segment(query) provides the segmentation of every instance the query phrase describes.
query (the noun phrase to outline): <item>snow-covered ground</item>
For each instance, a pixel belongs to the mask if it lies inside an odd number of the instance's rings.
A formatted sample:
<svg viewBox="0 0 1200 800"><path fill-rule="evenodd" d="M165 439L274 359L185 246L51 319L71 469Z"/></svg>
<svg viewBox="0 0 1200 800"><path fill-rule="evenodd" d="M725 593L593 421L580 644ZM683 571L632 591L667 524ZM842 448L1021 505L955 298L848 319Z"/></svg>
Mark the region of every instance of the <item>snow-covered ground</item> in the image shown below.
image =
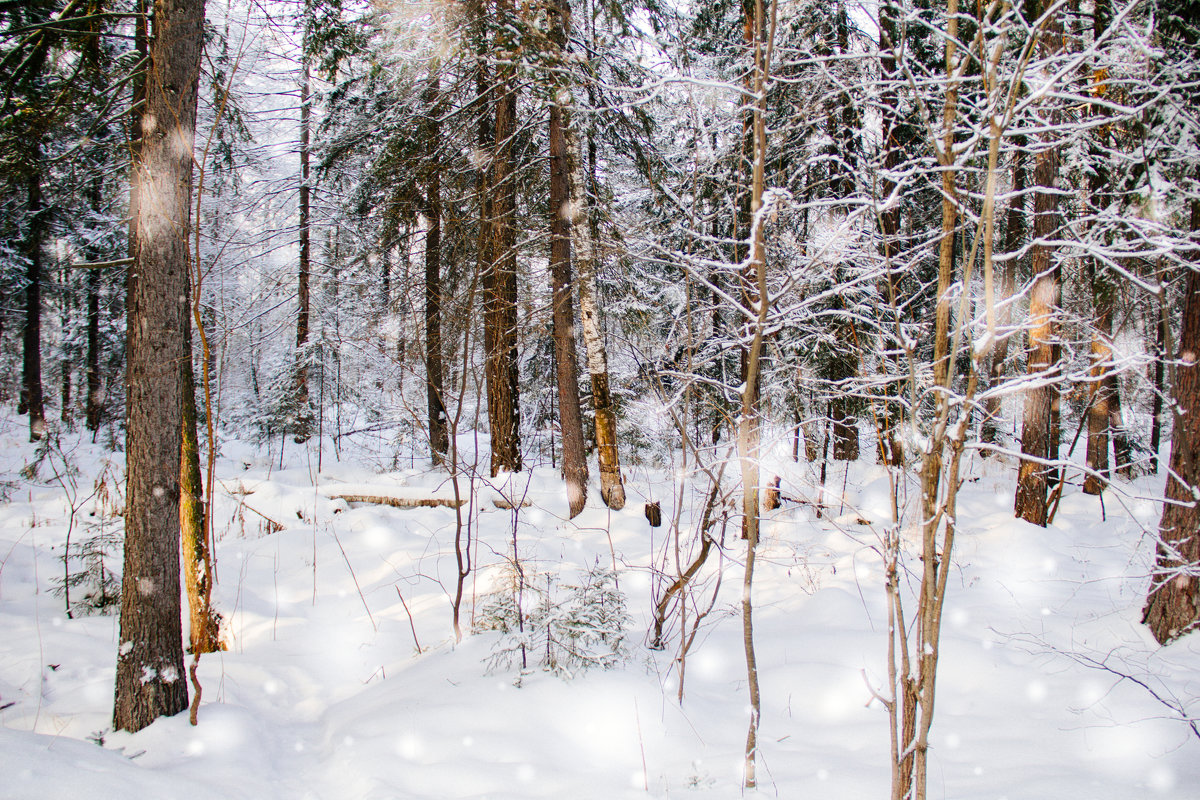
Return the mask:
<svg viewBox="0 0 1200 800"><path fill-rule="evenodd" d="M466 583L463 642L455 644L449 608L455 588L454 508L390 508L331 499L337 492L453 497L444 475L412 468L384 473L326 451L319 476L311 453L291 445L282 469L246 444L228 443L218 467L216 608L226 617L228 651L202 658L203 703L196 728L181 714L134 734L110 731L118 620L113 615L68 618L54 590L69 525L73 543L120 524L97 510L96 480L108 460L110 491L122 458L67 434L33 478L19 473L35 456L17 419L0 420L0 632L0 798L274 798L285 799L738 797L748 705L739 607L743 546L732 523L725 537L720 593L686 661L684 703L678 703L674 640L661 652L647 648L655 564L661 565L678 494L669 471L629 470L627 509L609 513L593 485L586 512L568 523L561 483L552 469L539 469L504 491L530 502L516 512L496 507L491 487L461 513L471 522L477 570ZM933 798L1195 798L1200 784L1200 741L1179 713L1200 716L1200 633L1160 649L1138 623L1150 562L1160 480L1148 479L1106 494L1104 522L1097 499L1068 490L1052 529L1041 529L1012 519L1010 465L976 463L959 503L960 530L943 635L928 784ZM884 476L865 462L830 474L831 506L820 521L810 507L787 502L766 526L755 583L755 630L763 700L759 789L748 796L792 798L886 798L889 780L887 712L871 693L886 690L886 612L878 533L887 506ZM468 632L506 573L515 535L527 578L570 586L586 568L616 564L631 621L624 665L563 678L538 669L488 668L502 634ZM666 525L651 531L642 512L645 500L660 500ZM685 533L699 499L684 493ZM706 592L715 589L715 555L703 578Z"/></svg>

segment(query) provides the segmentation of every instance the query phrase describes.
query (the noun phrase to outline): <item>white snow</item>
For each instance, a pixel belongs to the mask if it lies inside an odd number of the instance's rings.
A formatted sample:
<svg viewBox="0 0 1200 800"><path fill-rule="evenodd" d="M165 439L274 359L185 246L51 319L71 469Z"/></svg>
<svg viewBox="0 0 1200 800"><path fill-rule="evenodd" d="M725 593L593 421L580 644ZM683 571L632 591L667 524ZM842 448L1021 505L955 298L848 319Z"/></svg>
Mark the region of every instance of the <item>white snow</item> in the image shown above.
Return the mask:
<svg viewBox="0 0 1200 800"><path fill-rule="evenodd" d="M740 620L742 542L729 526L720 594L686 661L684 704L678 704L674 641L663 652L646 649L655 563L662 564L670 521L652 532L641 513L644 500L662 499L664 517L674 516L676 492L688 489L672 470L629 469L629 505L619 513L603 509L594 483L585 513L568 523L561 479L547 467L510 480L529 484L527 509L497 510L477 482L478 508L467 506L477 570L465 584L463 641L455 643L449 613L455 582L454 509L337 505L329 493L446 496L447 476L411 469L381 475L358 465L347 448L338 464L327 451L319 476L299 445L281 470L239 443L225 448L239 457L218 463L216 607L226 621L229 650L200 659L203 703L194 729L182 713L134 734L110 731L116 656L133 646L120 641L116 616L66 616L52 582L61 575L66 516L56 482L17 476L34 452L18 419L0 418L0 477L16 484L0 515L0 797L344 799L739 797L748 704ZM1160 649L1139 623L1159 506L1110 494L1102 523L1097 500L1069 489L1048 531L1011 518L1011 471L993 463L960 496L955 561L939 651L939 681L930 755L930 798L1192 798L1200 781L1200 741L1178 714L1200 715L1200 633ZM747 797L867 798L888 796L888 715L871 690L887 696L885 571L878 554L887 479L865 460L829 486L833 511L817 521L810 506L786 505L764 525L754 588L756 645L762 693L759 788ZM564 680L544 672L485 669L500 633L470 633L470 617L503 580L515 522L523 568L574 582L581 568L616 563L632 619L626 665ZM104 450L64 433L63 444L87 485L102 467ZM1160 478L1121 487L1134 496L1153 497ZM715 552L704 588L714 590ZM685 494L684 515L694 514L692 495Z"/></svg>

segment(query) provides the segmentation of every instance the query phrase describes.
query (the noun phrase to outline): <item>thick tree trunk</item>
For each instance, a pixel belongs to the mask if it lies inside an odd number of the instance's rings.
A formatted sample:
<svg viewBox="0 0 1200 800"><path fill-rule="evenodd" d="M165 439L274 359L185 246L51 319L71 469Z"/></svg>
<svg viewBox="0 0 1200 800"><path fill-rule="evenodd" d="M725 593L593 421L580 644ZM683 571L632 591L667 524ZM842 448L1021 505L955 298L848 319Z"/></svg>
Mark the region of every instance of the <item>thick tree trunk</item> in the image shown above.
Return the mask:
<svg viewBox="0 0 1200 800"><path fill-rule="evenodd" d="M1187 273L1184 308L1173 394L1175 399L1174 423L1164 507L1159 530L1160 541L1151 589L1142 618L1158 642L1164 644L1193 630L1200 615L1200 504L1196 499L1200 486L1200 263L1193 263ZM1200 201L1193 200L1191 206L1191 228L1194 236L1200 235Z"/></svg>
<svg viewBox="0 0 1200 800"><path fill-rule="evenodd" d="M428 427L431 460L434 465L444 464L448 448L447 418L445 414L441 322L441 237L442 209L438 153L440 133L437 104L439 93L439 81L436 75L431 78L425 93L425 105L429 121L426 140L430 149L430 160L426 185L426 203L425 213L429 225L425 242L424 297L425 355Z"/></svg>
<svg viewBox="0 0 1200 800"><path fill-rule="evenodd" d="M30 442L37 441L43 436L45 429L44 402L41 363L41 294L43 241L45 234L45 209L42 195L41 174L36 170L27 178L29 229L27 248L27 265L23 335L23 366L19 413L27 413L29 417ZM34 145L35 162L40 161L41 145Z"/></svg>
<svg viewBox="0 0 1200 800"><path fill-rule="evenodd" d="M1035 243L1031 256L1033 270L1036 276L1030 298L1028 338L1028 374L1042 384L1026 390L1022 432L1022 454L1043 461L1050 457L1051 406L1058 387L1054 386L1057 364L1054 357L1054 341L1056 334L1056 315L1059 297L1057 269L1051 265L1051 247ZM1037 525L1045 526L1047 514L1047 488L1050 469L1038 461L1023 458L1019 466L1015 505L1016 515ZM1035 235L1040 238L1051 232L1056 224L1056 197L1046 191L1039 191L1036 197ZM1051 150L1038 155L1035 177L1039 186L1052 189L1056 171L1056 154Z"/></svg>
<svg viewBox="0 0 1200 800"><path fill-rule="evenodd" d="M488 412L491 431L491 475L495 477L503 472L521 471L517 320L517 287L515 143L517 108L516 81L512 66L504 62L505 55L512 46L505 35L499 35L498 48L501 61L495 71L495 140L492 175L491 264L489 279L485 283L485 325L491 328L485 373L488 398ZM513 11L511 0L497 0L497 11L501 19L500 30Z"/></svg>
<svg viewBox="0 0 1200 800"><path fill-rule="evenodd" d="M140 197L136 226L135 260L128 285L126 533L113 727L136 732L160 716L177 714L188 706L183 659L179 575L180 532L179 521L182 412L182 369L184 349L192 162L200 58L203 45L204 0L156 0L151 72L156 78L147 85L147 111L135 171Z"/></svg>
<svg viewBox="0 0 1200 800"><path fill-rule="evenodd" d="M300 115L300 175L299 198L299 250L297 283L296 360L292 430L296 443L304 443L311 436L311 421L309 411L308 371L308 357L307 348L310 331L310 276L311 272L310 213L311 194L310 177L310 138L311 118L310 95L310 71L307 54L302 57L302 69Z"/></svg>
<svg viewBox="0 0 1200 800"><path fill-rule="evenodd" d="M563 458L562 470L567 486L569 517L573 518L583 510L586 501L588 470L585 452L579 393L572 292L571 245L572 212L570 208L569 161L565 132L567 111L561 107L556 97L549 106L549 156L550 266L552 289L552 320ZM569 4L560 0L550 10L550 36L560 56L565 55L569 26Z"/></svg>
<svg viewBox="0 0 1200 800"><path fill-rule="evenodd" d="M1035 155L1034 175L1035 195L1034 244L1031 251L1031 269L1034 276L1027 325L1028 375L1037 383L1026 391L1022 433L1022 459L1019 467L1014 505L1015 515L1040 526L1046 525L1048 484L1053 471L1043 463L1056 449L1051 442L1053 407L1058 392L1057 323L1060 290L1058 268L1053 264L1054 246L1046 243L1057 230L1059 222L1056 186L1059 160L1057 146L1043 143L1043 149ZM1042 52L1052 54L1062 48L1062 19L1054 18L1043 35Z"/></svg>

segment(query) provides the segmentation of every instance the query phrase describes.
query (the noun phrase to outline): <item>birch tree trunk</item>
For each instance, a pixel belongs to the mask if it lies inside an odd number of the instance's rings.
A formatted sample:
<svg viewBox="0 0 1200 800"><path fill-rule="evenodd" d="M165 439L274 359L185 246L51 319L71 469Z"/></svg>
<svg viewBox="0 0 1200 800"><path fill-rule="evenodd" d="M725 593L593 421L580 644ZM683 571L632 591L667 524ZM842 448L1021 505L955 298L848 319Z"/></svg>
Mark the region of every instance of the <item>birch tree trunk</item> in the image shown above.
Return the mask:
<svg viewBox="0 0 1200 800"><path fill-rule="evenodd" d="M614 510L623 509L626 499L621 473L616 430L616 416L610 392L606 350L601 327L596 285L596 248L590 219L593 212L587 188L581 140L570 125L565 125L566 149L570 164L571 209L574 213L571 228L576 270L576 284L595 420L595 431L601 486L601 496L607 507Z"/></svg>

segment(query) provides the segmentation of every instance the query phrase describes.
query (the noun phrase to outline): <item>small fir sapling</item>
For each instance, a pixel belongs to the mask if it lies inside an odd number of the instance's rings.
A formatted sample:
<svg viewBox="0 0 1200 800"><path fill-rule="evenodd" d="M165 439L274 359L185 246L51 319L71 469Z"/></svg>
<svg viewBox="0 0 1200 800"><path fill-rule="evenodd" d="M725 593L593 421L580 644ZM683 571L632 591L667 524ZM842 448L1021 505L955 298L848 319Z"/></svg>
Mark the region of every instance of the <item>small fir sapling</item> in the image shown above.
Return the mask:
<svg viewBox="0 0 1200 800"><path fill-rule="evenodd" d="M487 671L493 672L519 665L524 672L533 664L562 678L569 678L593 668L610 669L617 667L629 657L624 633L630 621L624 595L617 587L615 571L597 563L580 574L578 582L573 584L560 583L552 574L520 572L510 564L498 589L487 596L475 626L475 632L496 631L502 633L487 661Z"/></svg>
<svg viewBox="0 0 1200 800"><path fill-rule="evenodd" d="M110 564L121 559L123 540L123 528L119 519L119 510L122 504L120 497L115 495L110 485L112 464L107 464L96 482L92 496L94 506L84 525L86 534L81 541L72 542L68 536L62 557L64 564L63 576L54 580L54 594L67 602L68 617L115 613L119 609L120 595L120 577ZM114 479L112 485L119 485Z"/></svg>

